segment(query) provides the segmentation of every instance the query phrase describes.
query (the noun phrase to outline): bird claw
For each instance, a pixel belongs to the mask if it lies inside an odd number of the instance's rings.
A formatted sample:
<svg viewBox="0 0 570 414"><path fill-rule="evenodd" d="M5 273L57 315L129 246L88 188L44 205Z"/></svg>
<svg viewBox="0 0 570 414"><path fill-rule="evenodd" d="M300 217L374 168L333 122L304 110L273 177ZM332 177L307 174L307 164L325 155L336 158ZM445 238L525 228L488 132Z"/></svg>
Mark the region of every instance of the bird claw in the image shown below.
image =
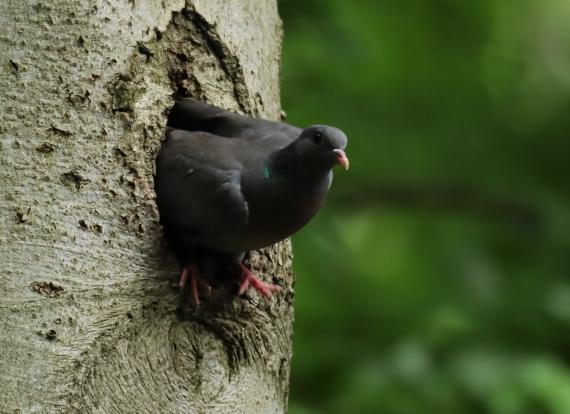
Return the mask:
<svg viewBox="0 0 570 414"><path fill-rule="evenodd" d="M238 295L243 295L250 285L254 288L260 293L267 298L271 297L273 293L280 290L280 286L266 283L257 278L253 273L242 264L240 262L241 274L242 280L238 291Z"/></svg>
<svg viewBox="0 0 570 414"><path fill-rule="evenodd" d="M192 294L192 298L195 305L199 306L200 303L198 285L200 285L207 292L207 296L209 297L212 289L210 285L205 282L201 277L198 268L194 265L187 265L181 270L179 283L178 285L180 289L184 289L186 285L188 278L190 278L190 286Z"/></svg>
<svg viewBox="0 0 570 414"><path fill-rule="evenodd" d="M181 271L178 285L180 289L184 290L189 282L193 302L197 308L200 304L199 286L206 291L207 298L211 295L212 287L202 279L200 272L195 265L186 265ZM282 288L280 286L267 283L260 280L246 267L240 263L241 276L241 280L238 292L240 296L244 294L250 286L257 290L259 293L267 298L271 297L273 293L278 291Z"/></svg>

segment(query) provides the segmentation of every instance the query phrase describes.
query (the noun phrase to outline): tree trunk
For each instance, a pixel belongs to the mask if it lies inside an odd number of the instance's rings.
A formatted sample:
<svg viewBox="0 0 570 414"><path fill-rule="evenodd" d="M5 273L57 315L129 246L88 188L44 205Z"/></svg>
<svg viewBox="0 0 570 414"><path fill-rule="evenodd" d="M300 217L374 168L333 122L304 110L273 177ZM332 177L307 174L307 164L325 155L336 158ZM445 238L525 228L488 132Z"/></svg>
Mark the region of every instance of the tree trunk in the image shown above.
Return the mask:
<svg viewBox="0 0 570 414"><path fill-rule="evenodd" d="M288 241L250 255L251 265L258 274L274 276L284 289L268 301L252 292L240 297L223 285L197 309L186 302L176 286L178 267L162 240L153 191L154 158L160 146L173 93L183 93L240 112L277 119L279 114L279 72L281 29L275 0L161 0L41 0L32 2L7 0L0 1L0 109L1 113L0 228L0 321L0 412L193 413L281 413L286 411L292 328L291 250Z"/></svg>

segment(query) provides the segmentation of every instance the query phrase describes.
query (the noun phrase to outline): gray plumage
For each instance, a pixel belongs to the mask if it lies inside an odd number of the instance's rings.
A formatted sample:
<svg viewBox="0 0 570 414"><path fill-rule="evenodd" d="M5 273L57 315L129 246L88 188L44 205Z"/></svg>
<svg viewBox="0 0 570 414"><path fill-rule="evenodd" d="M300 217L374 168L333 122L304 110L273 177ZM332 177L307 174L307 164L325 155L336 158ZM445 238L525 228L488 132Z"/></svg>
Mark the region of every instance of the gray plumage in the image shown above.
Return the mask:
<svg viewBox="0 0 570 414"><path fill-rule="evenodd" d="M332 168L336 163L348 168L348 161L343 151L348 141L343 132L332 126L316 125L303 129L284 123L246 117L189 99L182 99L177 101L170 115L165 140L157 158L157 172L155 186L161 220L169 243L183 265L200 259L197 252L224 252L241 259L243 252L267 246L288 237L307 223L321 207L332 180Z"/></svg>

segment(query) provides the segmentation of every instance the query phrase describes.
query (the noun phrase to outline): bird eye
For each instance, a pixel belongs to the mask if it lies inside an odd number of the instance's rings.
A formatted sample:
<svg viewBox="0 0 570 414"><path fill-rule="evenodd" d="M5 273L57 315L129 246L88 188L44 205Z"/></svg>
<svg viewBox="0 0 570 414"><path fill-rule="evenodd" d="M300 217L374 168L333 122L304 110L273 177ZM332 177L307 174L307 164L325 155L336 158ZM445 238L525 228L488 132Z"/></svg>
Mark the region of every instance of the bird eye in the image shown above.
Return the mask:
<svg viewBox="0 0 570 414"><path fill-rule="evenodd" d="M322 140L322 135L320 130L316 130L313 136L313 140L315 144L319 144Z"/></svg>

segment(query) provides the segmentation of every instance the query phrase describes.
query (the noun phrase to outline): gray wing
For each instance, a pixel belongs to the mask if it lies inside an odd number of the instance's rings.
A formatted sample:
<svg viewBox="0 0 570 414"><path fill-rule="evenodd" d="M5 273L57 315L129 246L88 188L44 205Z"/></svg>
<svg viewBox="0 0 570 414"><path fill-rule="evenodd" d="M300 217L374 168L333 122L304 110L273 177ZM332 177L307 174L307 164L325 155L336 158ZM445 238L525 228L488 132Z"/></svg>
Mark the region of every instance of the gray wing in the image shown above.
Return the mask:
<svg viewBox="0 0 570 414"><path fill-rule="evenodd" d="M241 163L232 156L231 141L205 133L175 130L167 128L167 140L163 145L157 158L157 169L155 186L162 225L177 227L190 235L197 240L232 236L241 232L248 222L248 207L241 190Z"/></svg>
<svg viewBox="0 0 570 414"><path fill-rule="evenodd" d="M214 106L188 98L183 98L177 100L169 115L168 126L189 131L203 131L229 138L240 138L249 140L274 139L286 144L296 139L303 131L299 128L283 122L277 122L249 117L230 112Z"/></svg>

